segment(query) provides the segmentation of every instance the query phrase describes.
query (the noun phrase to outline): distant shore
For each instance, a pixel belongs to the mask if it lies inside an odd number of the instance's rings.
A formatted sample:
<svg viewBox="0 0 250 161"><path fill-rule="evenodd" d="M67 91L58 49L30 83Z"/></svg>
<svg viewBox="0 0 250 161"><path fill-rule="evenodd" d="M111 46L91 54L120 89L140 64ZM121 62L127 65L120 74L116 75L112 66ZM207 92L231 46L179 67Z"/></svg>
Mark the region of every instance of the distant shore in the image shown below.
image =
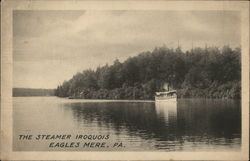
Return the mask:
<svg viewBox="0 0 250 161"><path fill-rule="evenodd" d="M177 94L178 98L198 98L219 99L239 99L241 98L240 93L240 86L236 83L233 83L229 84L223 85L219 87L213 87L205 89L193 89L189 88L177 89ZM87 97L84 98L84 96L80 94L75 94L71 96L64 97L62 98L75 99L96 100L112 100L133 101L135 100L140 101L153 101L154 97L145 99L143 96L139 97L138 96L143 92L140 92L140 89L129 88L125 91L129 93L126 98L123 91L126 89L103 90L99 91L87 91L92 94ZM43 89L21 88L13 88L13 97L24 97L55 96L55 90L53 89Z"/></svg>
<svg viewBox="0 0 250 161"><path fill-rule="evenodd" d="M13 97L23 97L38 96L55 96L55 89L49 89L33 88L14 88L12 89L13 95Z"/></svg>

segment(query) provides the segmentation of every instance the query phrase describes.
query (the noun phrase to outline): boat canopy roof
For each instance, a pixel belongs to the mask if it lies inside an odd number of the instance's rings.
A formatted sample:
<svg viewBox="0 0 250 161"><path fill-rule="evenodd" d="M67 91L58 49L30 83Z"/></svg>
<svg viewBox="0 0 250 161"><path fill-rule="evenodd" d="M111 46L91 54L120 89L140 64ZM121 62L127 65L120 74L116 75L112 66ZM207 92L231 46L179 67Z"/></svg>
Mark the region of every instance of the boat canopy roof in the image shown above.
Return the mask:
<svg viewBox="0 0 250 161"><path fill-rule="evenodd" d="M156 95L167 94L173 94L178 92L175 90L170 90L172 91L160 92L156 92Z"/></svg>

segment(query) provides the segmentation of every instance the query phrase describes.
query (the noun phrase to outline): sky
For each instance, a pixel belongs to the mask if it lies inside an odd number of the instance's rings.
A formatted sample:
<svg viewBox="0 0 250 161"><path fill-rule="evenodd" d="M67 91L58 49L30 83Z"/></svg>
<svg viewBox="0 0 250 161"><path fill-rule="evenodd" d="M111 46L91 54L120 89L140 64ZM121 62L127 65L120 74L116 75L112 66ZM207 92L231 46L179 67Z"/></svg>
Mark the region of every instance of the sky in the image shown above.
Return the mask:
<svg viewBox="0 0 250 161"><path fill-rule="evenodd" d="M156 11L152 10L148 11L118 10L98 11L92 10L58 11L20 11L13 11L13 87L28 88L55 88L65 80L69 80L73 75L86 69L95 69L106 64L112 64L115 59L119 59L121 62L125 60L129 57L135 56L144 51L151 51L156 47L165 45L166 47L175 48L180 45L183 51L189 50L193 47L215 46L220 47L227 45L234 47L240 47L240 14L235 11Z"/></svg>

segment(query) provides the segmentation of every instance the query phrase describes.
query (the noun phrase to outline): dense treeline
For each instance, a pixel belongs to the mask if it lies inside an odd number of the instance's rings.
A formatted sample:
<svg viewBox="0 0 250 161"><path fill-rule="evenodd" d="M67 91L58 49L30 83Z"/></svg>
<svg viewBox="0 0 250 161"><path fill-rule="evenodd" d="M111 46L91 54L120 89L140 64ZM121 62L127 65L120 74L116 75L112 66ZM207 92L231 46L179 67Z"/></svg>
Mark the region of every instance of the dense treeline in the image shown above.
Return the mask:
<svg viewBox="0 0 250 161"><path fill-rule="evenodd" d="M122 63L117 60L116 59L112 65L106 65L93 70L89 69L75 75L70 79L57 87L55 94L60 97L82 98L91 99L153 99L155 91L163 91L163 84L168 83L172 88L177 89L177 97L195 97L218 98L240 98L241 88L241 52L240 48L233 49L228 46L225 46L220 49L216 47L201 48L197 48L184 52L180 48L174 49L170 49L166 47L160 47L156 48L151 52L144 52L135 57L131 57Z"/></svg>
<svg viewBox="0 0 250 161"><path fill-rule="evenodd" d="M54 96L55 94L55 89L42 89L26 88L13 88L13 97L17 97L32 96Z"/></svg>

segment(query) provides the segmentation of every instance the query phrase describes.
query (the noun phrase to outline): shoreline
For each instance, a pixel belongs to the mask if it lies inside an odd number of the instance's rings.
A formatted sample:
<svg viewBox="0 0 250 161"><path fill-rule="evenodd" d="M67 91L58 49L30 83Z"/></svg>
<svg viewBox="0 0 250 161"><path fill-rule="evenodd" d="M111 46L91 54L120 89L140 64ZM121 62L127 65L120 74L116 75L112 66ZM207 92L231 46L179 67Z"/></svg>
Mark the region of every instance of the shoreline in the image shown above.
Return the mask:
<svg viewBox="0 0 250 161"><path fill-rule="evenodd" d="M89 99L79 98L75 98L61 97L55 96L55 97L64 99L69 100L79 100L94 101L100 101L115 102L157 102L154 100L142 100L134 99L136 100L130 99ZM228 101L232 100L237 101L241 101L241 99L225 98L213 98L197 97L181 97L176 99L197 99L212 100L226 100L224 101L228 100Z"/></svg>

